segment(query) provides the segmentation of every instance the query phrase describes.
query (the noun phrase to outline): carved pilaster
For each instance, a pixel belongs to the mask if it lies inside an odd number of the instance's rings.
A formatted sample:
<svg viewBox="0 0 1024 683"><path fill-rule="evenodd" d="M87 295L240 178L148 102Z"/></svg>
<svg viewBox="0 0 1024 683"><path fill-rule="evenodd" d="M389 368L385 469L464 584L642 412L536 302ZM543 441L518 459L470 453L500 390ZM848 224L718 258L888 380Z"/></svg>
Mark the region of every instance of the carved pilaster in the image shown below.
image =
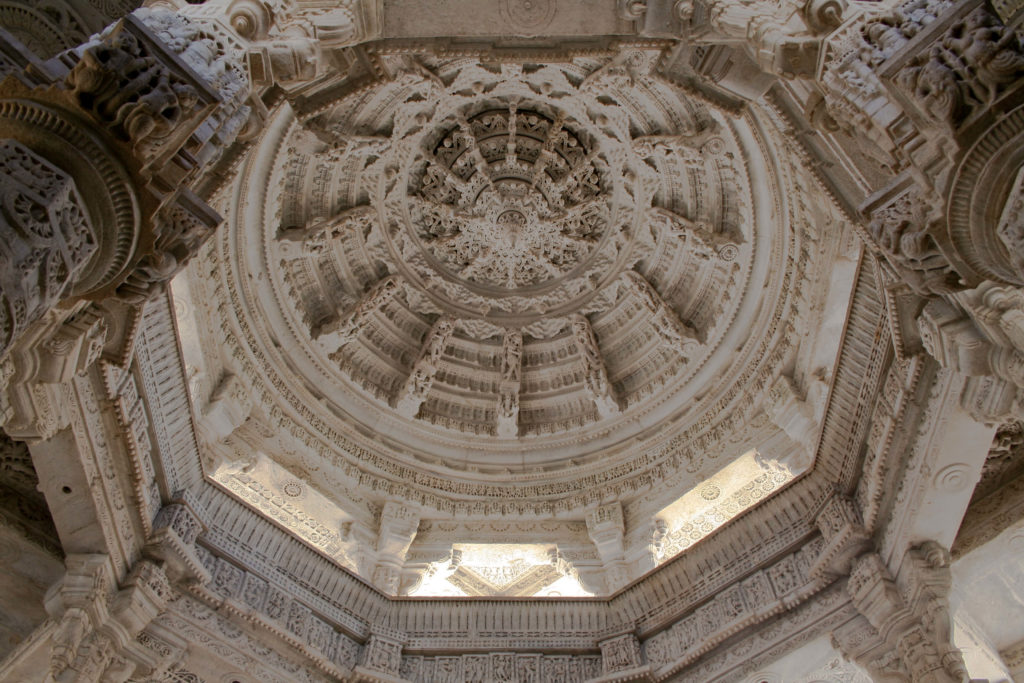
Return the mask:
<svg viewBox="0 0 1024 683"><path fill-rule="evenodd" d="M863 525L860 513L852 500L840 495L832 495L825 503L816 520L826 544L812 570L812 575L820 576L823 572L841 576L848 573L854 559L872 546L871 538Z"/></svg>
<svg viewBox="0 0 1024 683"><path fill-rule="evenodd" d="M801 470L810 464L817 446L816 439L819 432L819 425L816 408L823 407L813 405L810 400L804 400L799 397L790 378L784 376L777 379L769 391L766 409L767 416L798 445L799 450L787 463L793 471Z"/></svg>
<svg viewBox="0 0 1024 683"><path fill-rule="evenodd" d="M223 377L214 390L209 402L203 411L204 425L211 431L215 438L222 439L228 436L244 423L253 407L253 399L249 388L240 376L234 374L230 374Z"/></svg>
<svg viewBox="0 0 1024 683"><path fill-rule="evenodd" d="M606 589L611 592L625 585L630 578L624 555L624 532L625 528L622 509L619 502L601 506L589 513L586 518L588 532L598 551L605 569Z"/></svg>
<svg viewBox="0 0 1024 683"><path fill-rule="evenodd" d="M109 333L109 325L95 307L88 307L66 318L66 313L49 312L34 324L29 332L21 337L9 351L6 361L10 370L6 377L0 377L0 383L8 409L4 418L7 433L20 439L47 439L66 423L56 409L64 402L60 386L85 373L101 355Z"/></svg>
<svg viewBox="0 0 1024 683"><path fill-rule="evenodd" d="M206 528L197 511L200 505L185 493L181 498L169 503L160 509L153 523L153 531L144 549L146 555L165 563L169 577L175 581L204 584L210 581L210 573L203 565L197 552L195 543L197 538Z"/></svg>
<svg viewBox="0 0 1024 683"><path fill-rule="evenodd" d="M701 4L699 11L691 0L677 0L674 4L676 12L684 22L684 33L703 42L717 42L746 44L749 57L768 73L790 77L811 75L821 46L820 35L839 26L846 3L835 0L828 2L812 1L803 3L792 1L777 3L756 2L734 3L718 0ZM805 25L790 20L793 13L798 13Z"/></svg>

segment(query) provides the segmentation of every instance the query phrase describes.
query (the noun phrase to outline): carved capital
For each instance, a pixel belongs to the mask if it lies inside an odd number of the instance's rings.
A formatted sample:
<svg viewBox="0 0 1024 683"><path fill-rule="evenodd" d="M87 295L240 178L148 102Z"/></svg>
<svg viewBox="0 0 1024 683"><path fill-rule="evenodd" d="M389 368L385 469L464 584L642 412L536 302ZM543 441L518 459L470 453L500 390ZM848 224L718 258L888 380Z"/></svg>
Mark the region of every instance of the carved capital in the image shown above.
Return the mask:
<svg viewBox="0 0 1024 683"><path fill-rule="evenodd" d="M869 552L853 562L847 587L853 603L871 626L861 625L862 636L851 638L852 626L845 628L844 652L862 662L869 670L880 673L886 670L909 673L905 678L932 683L960 683L968 678L960 652L952 643L952 630L947 596L950 588L948 551L933 542L927 542L909 549L895 577L878 554Z"/></svg>
<svg viewBox="0 0 1024 683"><path fill-rule="evenodd" d="M854 559L870 548L872 544L870 536L863 525L860 513L852 500L840 495L833 495L826 502L816 520L819 529L825 541L825 546L812 570L812 574L817 575L824 573L842 575L849 573Z"/></svg>
<svg viewBox="0 0 1024 683"><path fill-rule="evenodd" d="M211 578L210 572L202 563L195 544L196 539L206 528L197 511L199 504L187 497L170 503L161 508L154 521L152 533L144 549L147 556L166 563L167 574L174 581L182 581L188 584L204 584L209 582Z"/></svg>
<svg viewBox="0 0 1024 683"><path fill-rule="evenodd" d="M408 550L417 533L419 524L419 511L395 501L389 501L384 506L381 513L376 545L377 564L373 572L373 583L383 591L390 594L397 594L400 584L402 570Z"/></svg>

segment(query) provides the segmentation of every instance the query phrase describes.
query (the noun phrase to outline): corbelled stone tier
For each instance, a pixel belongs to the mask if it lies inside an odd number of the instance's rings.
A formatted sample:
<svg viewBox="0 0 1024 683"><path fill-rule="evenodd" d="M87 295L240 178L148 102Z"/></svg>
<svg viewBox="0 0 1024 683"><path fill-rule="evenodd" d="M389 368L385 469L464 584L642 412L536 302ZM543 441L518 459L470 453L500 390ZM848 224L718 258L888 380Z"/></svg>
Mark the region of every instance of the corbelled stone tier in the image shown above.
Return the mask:
<svg viewBox="0 0 1024 683"><path fill-rule="evenodd" d="M217 284L193 281L195 303L223 348L207 348L207 383L230 373L250 392L253 419L241 427L240 438L294 468L353 467L433 500L510 498L575 507L608 487L633 492L658 480L697 481L758 444L769 423L762 410L771 384L791 367L797 336L779 324L805 295L804 281L821 275L817 251L798 246L791 225L809 221L790 166L781 167L769 152L782 142L771 121L721 112L657 75L658 49L637 47L608 58L579 58L543 65L486 65L471 60L377 54L389 77L356 89L308 117L284 107L267 123L218 246L203 259Z"/></svg>

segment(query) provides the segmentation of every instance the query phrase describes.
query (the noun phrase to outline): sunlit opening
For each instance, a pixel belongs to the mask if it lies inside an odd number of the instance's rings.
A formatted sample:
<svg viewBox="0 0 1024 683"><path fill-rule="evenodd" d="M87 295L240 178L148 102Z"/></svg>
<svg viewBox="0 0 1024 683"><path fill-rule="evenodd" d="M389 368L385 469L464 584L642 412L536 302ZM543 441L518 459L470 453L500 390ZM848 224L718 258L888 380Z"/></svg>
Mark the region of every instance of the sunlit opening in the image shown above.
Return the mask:
<svg viewBox="0 0 1024 683"><path fill-rule="evenodd" d="M415 596L465 596L580 597L593 595L584 589L574 572L560 556L555 546L548 544L454 544L450 560L432 563L425 571L422 583L408 595Z"/></svg>
<svg viewBox="0 0 1024 683"><path fill-rule="evenodd" d="M660 511L656 517L664 523L666 532L655 558L659 564L682 552L751 506L756 504L793 479L794 473L787 467L775 461L763 460L756 450L752 449Z"/></svg>

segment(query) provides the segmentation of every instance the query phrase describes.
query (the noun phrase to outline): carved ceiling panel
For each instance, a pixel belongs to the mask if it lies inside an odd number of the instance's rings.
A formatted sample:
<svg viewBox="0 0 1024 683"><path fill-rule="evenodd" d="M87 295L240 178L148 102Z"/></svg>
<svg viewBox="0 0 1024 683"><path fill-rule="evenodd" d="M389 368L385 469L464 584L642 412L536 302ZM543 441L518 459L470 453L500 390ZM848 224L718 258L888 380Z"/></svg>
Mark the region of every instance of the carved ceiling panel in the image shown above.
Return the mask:
<svg viewBox="0 0 1024 683"><path fill-rule="evenodd" d="M322 482L376 490L449 513L549 515L582 508L605 495L632 497L658 480L686 490L756 444L744 442L779 374L792 372L793 355L815 320L793 319L789 311L802 308L831 248L807 246L822 237L809 231L800 170L789 156L770 153L786 144L773 119L752 111L738 117L675 85L660 73L661 46L640 45L604 56L571 57L539 64L434 55L428 50L371 50L381 72L375 82L334 92L331 103L308 115L283 106L269 121L238 186L227 228L199 263L215 280L190 282L202 334L222 342L204 346L206 372L241 376L252 388L252 418L239 433L248 448L260 448L260 431L273 435L264 449L295 472L322 471Z"/></svg>

